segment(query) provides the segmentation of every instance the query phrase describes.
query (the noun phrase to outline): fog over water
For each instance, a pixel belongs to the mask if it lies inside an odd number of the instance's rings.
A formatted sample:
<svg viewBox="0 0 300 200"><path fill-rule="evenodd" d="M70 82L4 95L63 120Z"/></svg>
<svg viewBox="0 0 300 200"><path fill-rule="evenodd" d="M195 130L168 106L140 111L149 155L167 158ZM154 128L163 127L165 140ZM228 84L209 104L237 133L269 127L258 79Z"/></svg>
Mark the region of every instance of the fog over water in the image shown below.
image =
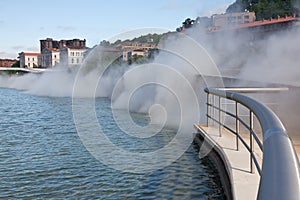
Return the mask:
<svg viewBox="0 0 300 200"><path fill-rule="evenodd" d="M275 101L280 104L277 110L291 128L299 130L297 124L299 112L294 107L299 107L297 100L299 96L295 88L300 87L300 72L299 68L300 58L300 38L299 29L293 29L254 39L252 33L237 34L233 33L216 34L212 36L200 34L197 29L191 28L185 32L186 36L179 34L170 34L162 39L159 45L161 50L150 63L108 67L108 65L118 57L106 59L102 47L96 47L79 70L48 72L41 74L28 74L21 76L0 76L0 86L22 90L35 95L64 97L68 96L89 97L99 96L111 98L113 107L119 109L129 109L135 112L147 113L151 110L153 117L153 122L159 123L163 121L170 125L175 126L182 118L186 118L190 125L199 119L198 114L193 115L194 111L200 108L200 116L204 114L203 108L205 99L202 90L204 86L223 86L223 81L219 78L213 80L204 78L210 76L218 77L222 76L235 78L240 80L234 82L235 86L250 86L249 81L257 82L262 86L277 84L294 87L293 91L286 94L281 94ZM188 109L186 116L181 116L182 108ZM191 104L191 99L196 97L196 101ZM167 120L164 113L168 114ZM152 105L162 105L158 107Z"/></svg>

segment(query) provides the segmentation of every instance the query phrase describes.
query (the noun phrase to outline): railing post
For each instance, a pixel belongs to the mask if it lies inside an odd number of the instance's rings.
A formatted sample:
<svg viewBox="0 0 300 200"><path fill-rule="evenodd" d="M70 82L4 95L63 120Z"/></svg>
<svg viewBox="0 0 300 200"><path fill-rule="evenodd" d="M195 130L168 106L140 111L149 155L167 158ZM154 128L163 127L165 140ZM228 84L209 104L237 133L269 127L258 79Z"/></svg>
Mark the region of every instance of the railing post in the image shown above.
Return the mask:
<svg viewBox="0 0 300 200"><path fill-rule="evenodd" d="M236 149L238 152L239 148L239 128L240 130L239 123L239 116L238 103L239 102L235 101L235 105L236 117Z"/></svg>
<svg viewBox="0 0 300 200"><path fill-rule="evenodd" d="M209 114L210 116L209 109L209 93L207 93L207 123L206 123L208 128L209 125Z"/></svg>
<svg viewBox="0 0 300 200"><path fill-rule="evenodd" d="M254 173L253 170L253 150L254 152L253 143L253 137L252 133L253 129L253 113L250 109L250 123L249 121L250 125L249 123L250 131L250 153L251 151L250 156L250 172L253 173Z"/></svg>
<svg viewBox="0 0 300 200"><path fill-rule="evenodd" d="M215 106L215 95L211 96L213 97L213 100L212 105ZM212 108L213 112L212 114L214 119L215 119L215 108ZM215 124L215 120L211 121L214 123L212 124L214 127Z"/></svg>
<svg viewBox="0 0 300 200"><path fill-rule="evenodd" d="M219 119L219 136L221 137L222 136L221 127L222 127L221 124L221 96L219 96L218 108L220 109L218 109L219 113L218 115Z"/></svg>

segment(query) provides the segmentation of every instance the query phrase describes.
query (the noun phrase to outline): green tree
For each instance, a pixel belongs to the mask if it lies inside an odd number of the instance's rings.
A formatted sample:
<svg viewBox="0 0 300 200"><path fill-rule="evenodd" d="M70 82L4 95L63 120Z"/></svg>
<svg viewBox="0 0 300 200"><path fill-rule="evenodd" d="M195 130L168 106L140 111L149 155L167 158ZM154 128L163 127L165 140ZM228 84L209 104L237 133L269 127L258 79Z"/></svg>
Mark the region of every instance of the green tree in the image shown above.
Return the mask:
<svg viewBox="0 0 300 200"><path fill-rule="evenodd" d="M141 55L134 54L132 57L132 61L136 63L143 63L145 59L143 59L145 58Z"/></svg>
<svg viewBox="0 0 300 200"><path fill-rule="evenodd" d="M242 12L249 10L251 5L251 1L247 0L235 0L237 1L230 5L229 6L226 10L227 13Z"/></svg>
<svg viewBox="0 0 300 200"><path fill-rule="evenodd" d="M122 43L123 42L119 39L113 43L113 45L117 45Z"/></svg>
<svg viewBox="0 0 300 200"><path fill-rule="evenodd" d="M229 5L229 6L226 11L228 13L236 12L251 11L255 12L257 20L267 19L280 17L291 16L298 13L299 12L300 4L299 0L236 0L233 4Z"/></svg>
<svg viewBox="0 0 300 200"><path fill-rule="evenodd" d="M256 4L253 5L251 9L255 12L257 20L267 19L268 17L267 13L268 5L268 1L266 0L262 0L260 1Z"/></svg>
<svg viewBox="0 0 300 200"><path fill-rule="evenodd" d="M100 45L103 46L110 46L110 42L105 40L104 40L100 42Z"/></svg>
<svg viewBox="0 0 300 200"><path fill-rule="evenodd" d="M195 21L196 20L192 20L189 18L187 18L182 24L184 28L190 28L193 24Z"/></svg>
<svg viewBox="0 0 300 200"><path fill-rule="evenodd" d="M16 61L11 67L18 68L16 67L20 67L20 61Z"/></svg>

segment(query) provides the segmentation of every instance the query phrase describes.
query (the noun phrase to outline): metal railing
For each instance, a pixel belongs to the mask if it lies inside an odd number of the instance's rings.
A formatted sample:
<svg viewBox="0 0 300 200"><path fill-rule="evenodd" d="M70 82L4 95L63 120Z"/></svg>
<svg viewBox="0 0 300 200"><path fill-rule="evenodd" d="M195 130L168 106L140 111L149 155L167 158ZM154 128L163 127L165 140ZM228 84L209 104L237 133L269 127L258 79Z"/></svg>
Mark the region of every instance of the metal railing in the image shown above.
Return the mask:
<svg viewBox="0 0 300 200"><path fill-rule="evenodd" d="M205 88L204 90L207 94L207 126L210 120L219 126L219 133L221 138L223 127L236 136L236 147L239 151L239 140L246 148L250 155L250 172L253 173L253 161L258 172L261 176L259 190L257 198L260 199L288 199L300 199L300 187L299 162L292 143L288 135L286 130L281 122L274 112L269 108L256 100L240 93L272 92L277 91L287 90L287 88ZM233 101L235 110L231 112L222 107L222 98ZM259 139L258 133L256 134L253 127L254 123L254 116L256 117L262 130L263 142ZM259 163L254 152L254 142L255 142L263 154L262 167ZM249 119L248 123L243 120L239 112L239 107L241 106L248 109L249 115ZM222 122L223 116L224 114L231 117L235 120L234 129L233 127ZM249 131L249 145L240 133L240 124ZM215 96L217 98L217 104ZM216 110L218 113L216 116Z"/></svg>

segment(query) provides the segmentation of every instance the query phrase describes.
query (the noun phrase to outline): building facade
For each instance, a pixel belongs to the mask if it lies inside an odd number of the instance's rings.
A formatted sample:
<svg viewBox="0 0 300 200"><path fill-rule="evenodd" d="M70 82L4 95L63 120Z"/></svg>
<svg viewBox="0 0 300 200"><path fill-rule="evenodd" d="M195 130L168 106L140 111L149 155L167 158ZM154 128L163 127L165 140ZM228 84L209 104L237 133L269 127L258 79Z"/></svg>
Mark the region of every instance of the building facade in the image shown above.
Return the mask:
<svg viewBox="0 0 300 200"><path fill-rule="evenodd" d="M12 67L13 64L17 62L17 60L15 59L0 59L0 67Z"/></svg>
<svg viewBox="0 0 300 200"><path fill-rule="evenodd" d="M20 65L20 67L25 68L23 67L28 68L35 68L40 66L40 61L39 63L41 56L41 54L39 53L24 52L20 52L22 53L19 53Z"/></svg>
<svg viewBox="0 0 300 200"><path fill-rule="evenodd" d="M41 67L46 68L50 68L54 67L60 63L60 50L55 48L44 48L41 55Z"/></svg>
<svg viewBox="0 0 300 200"><path fill-rule="evenodd" d="M250 23L255 21L256 20L255 13L253 12L237 12L239 13L234 13L218 14L212 15L212 25L215 27L222 27L235 25L239 24Z"/></svg>
<svg viewBox="0 0 300 200"><path fill-rule="evenodd" d="M127 61L132 60L134 56L141 56L143 57L148 56L148 50L142 49L134 49L136 50L128 51L123 51L123 61Z"/></svg>
<svg viewBox="0 0 300 200"><path fill-rule="evenodd" d="M51 48L59 49L63 48L65 46L71 47L84 48L86 47L86 40L75 39L67 40L63 40L57 41L59 40L54 40L51 38L47 38L43 40L40 40L40 50L42 53L43 49L48 48L53 49Z"/></svg>
<svg viewBox="0 0 300 200"><path fill-rule="evenodd" d="M124 51L131 51L139 49L140 50L146 50L153 49L157 48L157 45L155 44L147 43L131 42L124 42L117 46L117 48L123 49L121 50Z"/></svg>
<svg viewBox="0 0 300 200"><path fill-rule="evenodd" d="M66 66L77 66L82 64L84 59L84 55L87 50L87 48L70 47L66 46L60 49L60 61L61 65Z"/></svg>

